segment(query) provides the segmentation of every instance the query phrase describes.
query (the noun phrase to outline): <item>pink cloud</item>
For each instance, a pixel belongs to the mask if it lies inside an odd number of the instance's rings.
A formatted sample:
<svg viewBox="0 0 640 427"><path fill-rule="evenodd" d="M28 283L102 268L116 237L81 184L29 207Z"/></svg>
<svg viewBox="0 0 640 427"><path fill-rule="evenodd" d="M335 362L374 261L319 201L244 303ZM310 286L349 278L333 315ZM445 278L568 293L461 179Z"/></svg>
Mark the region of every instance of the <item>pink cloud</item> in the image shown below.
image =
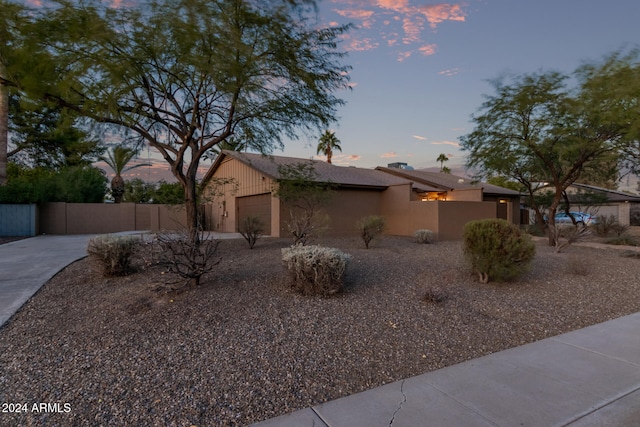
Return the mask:
<svg viewBox="0 0 640 427"><path fill-rule="evenodd" d="M421 45L421 47L412 46L409 50L413 52L418 51L424 55L433 55L436 51L436 44L426 43L422 36L426 29L436 30L438 25L446 21L465 22L466 14L461 4L445 3L426 5L416 5L417 1L403 0L332 0L335 5L334 12L346 18L360 21L359 31L367 33L355 37L359 42L354 42L349 50L360 51L372 49L379 47L377 40L381 37L389 47L397 46L400 39L404 45ZM376 35L372 34L375 28L390 28L383 33ZM401 52L397 60L402 61L413 53Z"/></svg>
<svg viewBox="0 0 640 427"><path fill-rule="evenodd" d="M377 2L378 6L382 8L400 12L406 10L408 7L408 0L378 0Z"/></svg>
<svg viewBox="0 0 640 427"><path fill-rule="evenodd" d="M450 145L455 147L459 147L461 145L457 142L449 141L436 141L438 142L433 142L430 144L437 145Z"/></svg>
<svg viewBox="0 0 640 427"><path fill-rule="evenodd" d="M419 135L412 135L413 138L420 140L427 140L427 138Z"/></svg>
<svg viewBox="0 0 640 427"><path fill-rule="evenodd" d="M384 158L393 158L398 157L397 153L395 152L386 152L388 153L384 153L379 157Z"/></svg>
<svg viewBox="0 0 640 427"><path fill-rule="evenodd" d="M443 70L437 73L440 75L448 76L452 76L457 74L461 71L457 68L452 68L454 69Z"/></svg>
<svg viewBox="0 0 640 427"><path fill-rule="evenodd" d="M41 0L27 0L26 2L28 6L37 7L42 7L43 4Z"/></svg>
<svg viewBox="0 0 640 427"><path fill-rule="evenodd" d="M405 36L403 39L404 44L408 44L419 41L420 37L423 27L423 23L421 19L416 19L412 17L407 17L403 19L403 28Z"/></svg>
<svg viewBox="0 0 640 427"><path fill-rule="evenodd" d="M426 56L432 55L436 53L437 45L433 44L428 44L418 48L419 53L420 52Z"/></svg>
<svg viewBox="0 0 640 427"><path fill-rule="evenodd" d="M361 160L361 156L356 154L347 155L343 154L333 155L333 163L339 165L343 165L345 166L350 165Z"/></svg>
<svg viewBox="0 0 640 427"><path fill-rule="evenodd" d="M398 55L398 59L397 57L398 62L403 62L404 60L409 58L412 54L412 52L410 51L406 51L404 52L400 52Z"/></svg>
<svg viewBox="0 0 640 427"><path fill-rule="evenodd" d="M357 39L348 37L345 47L346 51L365 51L375 49L379 46L379 43L370 38Z"/></svg>
<svg viewBox="0 0 640 427"><path fill-rule="evenodd" d="M360 9L349 9L341 10L337 9L334 11L341 16L346 17L352 19L356 19L365 20L371 18L375 11L364 10Z"/></svg>
<svg viewBox="0 0 640 427"><path fill-rule="evenodd" d="M435 29L438 24L445 21L455 21L464 22L466 15L459 4L437 4L435 5L428 5L420 6L417 8L426 18L429 23L431 28Z"/></svg>

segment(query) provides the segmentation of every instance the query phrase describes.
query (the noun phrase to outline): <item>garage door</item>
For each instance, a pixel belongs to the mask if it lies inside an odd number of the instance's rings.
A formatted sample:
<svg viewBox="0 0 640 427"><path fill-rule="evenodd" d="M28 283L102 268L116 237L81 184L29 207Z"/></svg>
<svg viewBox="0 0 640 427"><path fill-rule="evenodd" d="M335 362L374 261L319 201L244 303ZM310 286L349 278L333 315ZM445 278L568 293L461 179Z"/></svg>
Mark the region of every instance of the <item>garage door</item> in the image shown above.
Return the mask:
<svg viewBox="0 0 640 427"><path fill-rule="evenodd" d="M237 214L238 224L241 224L246 217L253 216L259 218L262 222L264 230L264 234L269 235L271 234L271 194L268 193L258 195L241 197L236 198Z"/></svg>

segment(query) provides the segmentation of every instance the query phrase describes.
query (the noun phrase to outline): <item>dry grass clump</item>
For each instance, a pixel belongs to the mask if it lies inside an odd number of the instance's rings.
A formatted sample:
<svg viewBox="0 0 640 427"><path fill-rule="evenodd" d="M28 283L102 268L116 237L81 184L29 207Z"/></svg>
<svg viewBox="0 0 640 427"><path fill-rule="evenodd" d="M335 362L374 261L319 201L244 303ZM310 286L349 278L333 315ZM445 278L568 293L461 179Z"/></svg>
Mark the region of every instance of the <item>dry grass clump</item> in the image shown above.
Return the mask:
<svg viewBox="0 0 640 427"><path fill-rule="evenodd" d="M589 276L592 271L591 260L585 258L579 255L575 254L569 254L567 258L566 265L566 271L570 274L576 276Z"/></svg>
<svg viewBox="0 0 640 427"><path fill-rule="evenodd" d="M132 272L132 257L139 243L137 238L130 236L116 236L106 235L93 238L89 241L87 251L91 260L96 264L105 277L123 276Z"/></svg>
<svg viewBox="0 0 640 427"><path fill-rule="evenodd" d="M343 278L350 255L334 248L329 248L316 245L306 246L296 245L289 248L282 248L282 259L289 273L292 288L305 295L331 295L340 292L343 286Z"/></svg>
<svg viewBox="0 0 640 427"><path fill-rule="evenodd" d="M420 229L415 231L413 236L416 240L417 243L424 244L429 244L434 242L434 236L432 231L427 229Z"/></svg>

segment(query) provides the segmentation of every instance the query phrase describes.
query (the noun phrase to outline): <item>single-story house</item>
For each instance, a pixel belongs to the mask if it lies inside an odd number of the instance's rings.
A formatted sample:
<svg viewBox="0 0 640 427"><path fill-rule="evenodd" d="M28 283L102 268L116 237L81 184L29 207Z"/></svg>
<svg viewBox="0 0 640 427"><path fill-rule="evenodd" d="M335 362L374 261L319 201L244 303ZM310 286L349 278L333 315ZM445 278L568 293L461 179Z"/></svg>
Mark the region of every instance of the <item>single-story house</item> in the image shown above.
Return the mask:
<svg viewBox="0 0 640 427"><path fill-rule="evenodd" d="M568 187L566 192L570 202L572 211L585 211L597 215L611 215L615 216L620 224L627 225L640 221L640 195L636 195L586 184L575 183Z"/></svg>
<svg viewBox="0 0 640 427"><path fill-rule="evenodd" d="M380 215L385 217L387 234L410 235L420 228L431 229L439 240L456 239L461 237L464 224L473 219L503 217L519 224L519 193L480 183L473 183L464 178L452 176L432 177L433 173L418 171L413 175L404 175L392 168L369 169L353 167L337 166L324 161L238 152L223 150L212 166L213 179L208 192L210 202L207 208L208 228L216 231L235 232L243 218L250 215L259 217L266 226L265 233L275 237L286 236L290 209L273 194L280 178L279 167L304 163L312 165L318 182L331 182L336 189L324 210L330 218L329 234L343 235L354 234L357 220L368 215Z"/></svg>

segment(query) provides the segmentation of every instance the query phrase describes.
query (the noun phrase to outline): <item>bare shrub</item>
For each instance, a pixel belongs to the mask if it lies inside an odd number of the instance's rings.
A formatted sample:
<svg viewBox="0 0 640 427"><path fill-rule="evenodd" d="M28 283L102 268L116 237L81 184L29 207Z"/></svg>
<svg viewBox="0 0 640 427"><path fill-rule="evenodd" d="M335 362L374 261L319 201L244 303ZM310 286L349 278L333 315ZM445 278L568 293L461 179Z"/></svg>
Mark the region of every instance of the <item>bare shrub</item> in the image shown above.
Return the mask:
<svg viewBox="0 0 640 427"><path fill-rule="evenodd" d="M610 232L612 232L614 228L618 222L617 218L613 215L599 215L597 218L597 222L592 226L598 236L608 236Z"/></svg>
<svg viewBox="0 0 640 427"><path fill-rule="evenodd" d="M625 234L618 236L608 239L605 243L613 245L639 246L638 245L638 241L632 236L628 234Z"/></svg>
<svg viewBox="0 0 640 427"><path fill-rule="evenodd" d="M427 288L423 296L423 301L430 303L436 304L440 304L446 301L449 297L447 293L441 288L437 286L432 286Z"/></svg>
<svg viewBox="0 0 640 427"><path fill-rule="evenodd" d="M613 232L617 237L621 237L627 235L630 229L630 226L621 224L617 221L612 227Z"/></svg>
<svg viewBox="0 0 640 427"><path fill-rule="evenodd" d="M159 263L163 264L168 266L168 272L176 275L186 280L185 285L194 286L198 286L203 275L212 271L220 263L221 259L217 254L217 250L219 242L211 237L210 233L199 230L197 233L197 238L193 240L190 231L185 229L174 232L161 232L156 235L156 242L160 249L157 254Z"/></svg>
<svg viewBox="0 0 640 427"><path fill-rule="evenodd" d="M362 218L358 221L357 225L357 229L359 233L365 244L365 246L368 250L370 244L372 240L380 236L383 232L385 228L385 219L381 216L371 215Z"/></svg>
<svg viewBox="0 0 640 427"><path fill-rule="evenodd" d="M303 210L303 211L292 209L290 212L290 219L287 223L288 230L294 238L293 243L295 245L305 245L309 240L322 235L329 227L330 218L326 213L318 211L308 210Z"/></svg>
<svg viewBox="0 0 640 427"><path fill-rule="evenodd" d="M282 259L289 273L292 288L305 295L321 295L326 296L341 292L343 285L343 278L348 262L351 256L337 249L324 247L317 245L304 246L299 244L291 247L282 249Z"/></svg>
<svg viewBox="0 0 640 427"><path fill-rule="evenodd" d="M463 249L466 257L475 273L477 273L481 283L487 283L490 279L500 281L510 280L515 278L527 271L535 254L535 246L530 237L520 231L517 226L501 219L485 219L472 221L465 225L463 235Z"/></svg>
<svg viewBox="0 0 640 427"><path fill-rule="evenodd" d="M243 220L239 226L239 232L245 239L248 243L251 250L264 231L264 226L262 222L258 217L252 216L248 216Z"/></svg>
<svg viewBox="0 0 640 427"><path fill-rule="evenodd" d="M425 229L419 229L414 232L413 236L416 240L417 243L424 244L428 244L433 243L434 239L433 233L431 230Z"/></svg>
<svg viewBox="0 0 640 427"><path fill-rule="evenodd" d="M577 276L587 276L592 272L591 264L591 260L575 254L571 254L568 258L566 264L566 269L569 274Z"/></svg>
<svg viewBox="0 0 640 427"><path fill-rule="evenodd" d="M626 250L621 253L621 257L630 258L640 259L640 251Z"/></svg>
<svg viewBox="0 0 640 427"><path fill-rule="evenodd" d="M316 171L313 162L302 162L295 164L278 166L278 178L272 192L290 208L290 221L286 222L294 240L294 245L305 244L309 239L322 233L328 227L329 219L327 214L321 212L321 208L325 206L332 197L335 186L330 182L323 182Z"/></svg>
<svg viewBox="0 0 640 427"><path fill-rule="evenodd" d="M117 236L107 235L93 238L89 241L87 251L91 260L93 260L101 269L103 276L107 277L127 275L133 271L131 263L133 255L139 242L137 238L130 236Z"/></svg>
<svg viewBox="0 0 640 427"><path fill-rule="evenodd" d="M571 244L579 242L591 235L591 231L588 227L569 225L555 225L556 233L556 253L560 253L563 249L571 245Z"/></svg>

